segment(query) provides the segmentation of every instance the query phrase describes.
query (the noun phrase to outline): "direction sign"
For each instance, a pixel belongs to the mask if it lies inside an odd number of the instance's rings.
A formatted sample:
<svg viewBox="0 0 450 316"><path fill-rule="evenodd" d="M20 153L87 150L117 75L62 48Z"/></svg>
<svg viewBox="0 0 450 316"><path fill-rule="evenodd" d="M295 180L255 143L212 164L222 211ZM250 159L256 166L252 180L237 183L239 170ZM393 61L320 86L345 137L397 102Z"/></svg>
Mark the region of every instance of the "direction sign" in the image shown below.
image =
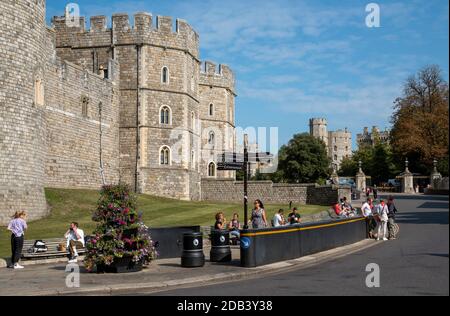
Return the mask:
<svg viewBox="0 0 450 316"><path fill-rule="evenodd" d="M225 163L229 163L238 162L243 163L244 161L244 154L240 153L226 152L225 153L219 154L217 158L217 161ZM274 158L274 156L269 152L259 152L257 153L248 153L248 162L251 163L255 163L259 162L266 163L270 163Z"/></svg>
<svg viewBox="0 0 450 316"><path fill-rule="evenodd" d="M221 170L222 171L226 170L233 171L238 171L243 170L244 166L244 163L235 163L237 162L225 163L219 162L217 165L217 170Z"/></svg>

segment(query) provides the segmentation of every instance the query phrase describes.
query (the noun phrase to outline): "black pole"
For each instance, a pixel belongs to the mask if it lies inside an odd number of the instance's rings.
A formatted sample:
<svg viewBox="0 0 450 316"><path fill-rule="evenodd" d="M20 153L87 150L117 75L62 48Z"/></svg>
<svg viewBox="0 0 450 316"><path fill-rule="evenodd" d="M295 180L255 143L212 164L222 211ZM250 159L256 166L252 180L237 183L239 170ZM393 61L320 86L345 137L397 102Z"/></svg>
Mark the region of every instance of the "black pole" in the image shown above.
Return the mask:
<svg viewBox="0 0 450 316"><path fill-rule="evenodd" d="M244 229L248 229L248 146L247 148L248 142L248 135L244 135L244 163L243 167L244 173L244 220L245 224L244 225Z"/></svg>

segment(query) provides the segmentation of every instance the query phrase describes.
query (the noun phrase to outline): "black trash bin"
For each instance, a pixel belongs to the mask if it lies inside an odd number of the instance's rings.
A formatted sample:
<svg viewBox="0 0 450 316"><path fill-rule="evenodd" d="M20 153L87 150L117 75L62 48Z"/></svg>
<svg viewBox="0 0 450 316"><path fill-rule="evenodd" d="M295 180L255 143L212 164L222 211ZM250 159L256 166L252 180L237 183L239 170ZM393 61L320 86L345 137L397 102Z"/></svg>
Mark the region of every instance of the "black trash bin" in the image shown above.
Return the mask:
<svg viewBox="0 0 450 316"><path fill-rule="evenodd" d="M210 262L231 262L232 258L230 243L229 232L228 230L211 230L211 241Z"/></svg>
<svg viewBox="0 0 450 316"><path fill-rule="evenodd" d="M205 257L203 251L203 237L202 233L184 233L183 236L183 250L181 258L181 263L182 267L203 267L205 263Z"/></svg>

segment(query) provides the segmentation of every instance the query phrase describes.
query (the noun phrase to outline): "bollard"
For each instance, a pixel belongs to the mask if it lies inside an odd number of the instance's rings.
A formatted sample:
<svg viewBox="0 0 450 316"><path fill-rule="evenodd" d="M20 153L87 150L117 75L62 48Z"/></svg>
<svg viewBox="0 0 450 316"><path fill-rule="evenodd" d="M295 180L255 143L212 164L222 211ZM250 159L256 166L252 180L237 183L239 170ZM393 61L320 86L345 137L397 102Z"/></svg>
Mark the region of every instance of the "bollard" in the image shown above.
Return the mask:
<svg viewBox="0 0 450 316"><path fill-rule="evenodd" d="M184 233L183 236L183 250L181 258L181 267L203 267L205 263L205 257L203 251L203 237L202 233Z"/></svg>
<svg viewBox="0 0 450 316"><path fill-rule="evenodd" d="M229 236L229 230L211 230L211 241L210 262L230 262L232 259Z"/></svg>

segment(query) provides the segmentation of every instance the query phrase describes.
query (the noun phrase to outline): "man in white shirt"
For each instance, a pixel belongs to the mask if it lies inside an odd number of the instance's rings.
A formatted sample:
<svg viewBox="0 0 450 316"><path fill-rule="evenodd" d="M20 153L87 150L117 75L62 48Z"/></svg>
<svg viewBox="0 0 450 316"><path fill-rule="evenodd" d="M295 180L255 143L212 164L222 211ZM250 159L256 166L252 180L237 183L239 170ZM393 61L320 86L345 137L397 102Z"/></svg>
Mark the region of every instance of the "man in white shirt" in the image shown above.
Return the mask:
<svg viewBox="0 0 450 316"><path fill-rule="evenodd" d="M362 205L361 209L362 213L363 216L367 218L373 215L372 212L372 206L371 208L372 203L372 199L370 198L368 198L366 202Z"/></svg>
<svg viewBox="0 0 450 316"><path fill-rule="evenodd" d="M274 215L273 222L273 227L278 227L283 226L285 225L285 221L283 216L284 210L282 209L280 209L277 214Z"/></svg>
<svg viewBox="0 0 450 316"><path fill-rule="evenodd" d="M77 248L84 248L85 244L84 233L82 229L78 228L78 223L74 222L72 222L69 229L65 234L64 236L67 240L67 248L68 246L70 252L70 256L69 263L76 263L78 255Z"/></svg>
<svg viewBox="0 0 450 316"><path fill-rule="evenodd" d="M372 210L373 206L372 202L373 203L371 198L367 198L367 201L363 204L361 208L362 214L366 219L367 221L369 238L373 238L374 236L374 231L377 225L377 224L373 216L374 215Z"/></svg>

